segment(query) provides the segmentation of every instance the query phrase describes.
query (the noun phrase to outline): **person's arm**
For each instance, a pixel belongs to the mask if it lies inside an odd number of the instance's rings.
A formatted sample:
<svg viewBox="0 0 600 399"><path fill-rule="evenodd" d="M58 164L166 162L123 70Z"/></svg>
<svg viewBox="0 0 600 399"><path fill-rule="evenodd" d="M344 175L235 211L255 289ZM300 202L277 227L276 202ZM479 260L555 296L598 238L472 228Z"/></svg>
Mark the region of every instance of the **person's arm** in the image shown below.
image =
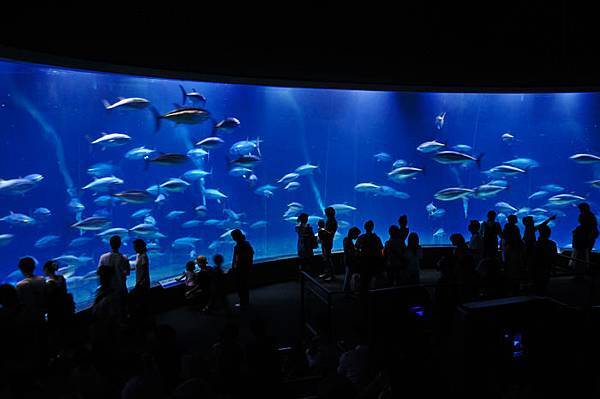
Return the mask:
<svg viewBox="0 0 600 399"><path fill-rule="evenodd" d="M535 225L534 229L537 230L542 226L548 225L547 224L551 221L552 221L556 219L556 215L551 215L551 216L541 223L537 225Z"/></svg>

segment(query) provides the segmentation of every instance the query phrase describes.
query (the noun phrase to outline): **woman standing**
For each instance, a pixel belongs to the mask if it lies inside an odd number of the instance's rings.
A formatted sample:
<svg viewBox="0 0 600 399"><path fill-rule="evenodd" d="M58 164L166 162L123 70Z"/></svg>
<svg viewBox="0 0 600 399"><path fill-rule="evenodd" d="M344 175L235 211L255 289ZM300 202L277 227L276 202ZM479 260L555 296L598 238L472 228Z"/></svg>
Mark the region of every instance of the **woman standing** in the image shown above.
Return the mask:
<svg viewBox="0 0 600 399"><path fill-rule="evenodd" d="M413 232L408 235L408 241L406 251L406 268L407 274L408 284L420 284L420 263L423 257L423 251L419 243L419 237L417 233Z"/></svg>
<svg viewBox="0 0 600 399"><path fill-rule="evenodd" d="M313 250L318 246L317 241L312 228L308 222L308 214L302 212L298 217L295 229L298 236L297 245L297 251L300 262L300 271L311 271L312 261L314 254Z"/></svg>

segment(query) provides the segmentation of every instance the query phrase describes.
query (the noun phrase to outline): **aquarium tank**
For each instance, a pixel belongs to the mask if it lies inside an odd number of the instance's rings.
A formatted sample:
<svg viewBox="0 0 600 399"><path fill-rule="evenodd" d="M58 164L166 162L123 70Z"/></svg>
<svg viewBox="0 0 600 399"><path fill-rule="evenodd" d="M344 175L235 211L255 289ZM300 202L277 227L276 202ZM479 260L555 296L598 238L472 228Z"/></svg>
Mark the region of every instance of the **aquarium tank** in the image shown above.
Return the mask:
<svg viewBox="0 0 600 399"><path fill-rule="evenodd" d="M152 282L183 273L185 262L194 256L222 253L230 263L233 246L229 231L239 227L254 246L256 261L292 256L296 253L295 223L298 213L307 212L314 227L328 205L336 208L339 227L334 246L339 249L348 228L372 219L382 240L401 214L408 215L410 230L418 233L422 245L449 245L448 236L457 231L468 237L467 226L471 219L483 220L488 210L495 209L502 225L509 214L531 215L538 224L554 214L552 238L562 247L569 247L577 218L576 204L585 200L596 210L600 173L600 93L464 93L286 87L179 80L75 69L6 60L0 62L0 281L14 283L22 278L16 266L20 257L31 256L38 261L37 273L46 260L56 259L80 308L91 302L97 283L95 272L99 256L108 250L109 236L120 235L124 240L123 253L133 257L132 239L143 238L148 244Z"/></svg>

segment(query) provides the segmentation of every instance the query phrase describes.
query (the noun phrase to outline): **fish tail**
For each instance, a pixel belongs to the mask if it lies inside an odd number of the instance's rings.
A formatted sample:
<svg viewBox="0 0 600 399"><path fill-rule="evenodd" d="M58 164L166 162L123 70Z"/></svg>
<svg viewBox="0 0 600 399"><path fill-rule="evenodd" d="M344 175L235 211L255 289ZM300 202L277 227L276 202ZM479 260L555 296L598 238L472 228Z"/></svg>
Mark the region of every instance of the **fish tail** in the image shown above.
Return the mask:
<svg viewBox="0 0 600 399"><path fill-rule="evenodd" d="M478 168L481 168L481 159L484 157L485 153L481 153L476 159L476 163Z"/></svg>
<svg viewBox="0 0 600 399"><path fill-rule="evenodd" d="M109 110L110 109L110 105L112 105L105 99L103 99L102 102L106 110Z"/></svg>
<svg viewBox="0 0 600 399"><path fill-rule="evenodd" d="M183 86L180 83L179 87L182 93L182 104L185 104L187 98L187 94Z"/></svg>
<svg viewBox="0 0 600 399"><path fill-rule="evenodd" d="M151 106L150 109L155 119L155 132L158 132L159 128L160 130L161 122L161 116L157 109L153 106Z"/></svg>

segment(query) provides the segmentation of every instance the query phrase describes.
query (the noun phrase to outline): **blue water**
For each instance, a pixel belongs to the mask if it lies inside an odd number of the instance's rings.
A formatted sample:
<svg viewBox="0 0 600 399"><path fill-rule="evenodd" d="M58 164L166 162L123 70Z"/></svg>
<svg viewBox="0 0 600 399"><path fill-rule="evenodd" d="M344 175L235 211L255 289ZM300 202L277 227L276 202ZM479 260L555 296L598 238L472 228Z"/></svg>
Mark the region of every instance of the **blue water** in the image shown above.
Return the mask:
<svg viewBox="0 0 600 399"><path fill-rule="evenodd" d="M148 207L163 238L146 240L155 247L150 251L152 280L156 281L182 272L186 261L193 255L223 253L229 263L233 246L230 240L218 237L231 228L241 227L255 248L257 260L295 254L294 224L281 218L290 202L300 202L308 214L321 217L324 206L344 203L357 209L337 217L347 225L362 225L366 219L374 219L377 232L385 239L388 226L407 213L411 230L419 233L422 244L448 244L448 236L454 232L466 233L467 220L480 219L499 202L508 202L523 217L536 209L538 221L557 211L559 216L553 225L553 237L560 246L568 246L578 211L573 204L546 207L549 197L563 193L576 194L596 206L598 191L589 182L600 178L599 164L580 164L568 158L577 153L600 154L599 116L600 95L595 93L527 94L481 94L425 93L292 88L182 81L65 69L3 60L0 64L0 178L7 180L38 173L44 177L24 193L4 192L0 204L0 218L14 212L34 217L35 223L20 226L0 221L0 233L13 235L0 242L0 280L11 283L21 279L15 268L20 257L31 254L40 262L63 255L75 255L63 262L71 289L80 305L88 303L97 284L93 275L99 255L108 249L97 235L105 229L81 233L70 225L100 212L116 227L130 229L144 220L130 217L136 211ZM157 133L151 108L104 110L102 99L114 104L118 97L145 97L162 115L182 103L180 84L189 92L194 89L208 99L204 106L216 121L233 116L242 123L230 132L217 134L226 142L195 162L166 166L126 159L125 152L141 146L161 152L186 153L198 141L211 135L213 121L187 125L163 119ZM192 183L182 193L168 193L165 202L141 204L95 205L95 199L129 189L143 190L198 167L213 174ZM508 188L485 200L470 196L449 201L434 200L434 193L449 187L473 188L495 179L482 172L515 158L530 158L539 164L504 179ZM237 142L259 138L259 148L251 151L262 160L250 169L258 179L255 185L246 177L230 177L231 146ZM480 159L480 166L468 160L464 165L441 164L433 159L436 154L417 151L419 144L433 139L445 145L441 151L462 143L473 148L465 153ZM86 169L99 162L113 164L114 175L125 182L99 194L82 188L93 180ZM299 189L290 192L276 181L306 162L319 167L311 174L298 177ZM423 170L398 183L387 178L396 159ZM102 132L127 134L132 139L120 146L104 148L89 143L100 137ZM527 198L545 184L559 185L557 191L533 200ZM200 238L196 245L173 249L173 240L183 237ZM212 187L228 197L219 203L202 195ZM354 190L355 185L369 182L392 189L376 188L367 193ZM276 187L272 196L257 195L254 190L268 183ZM78 200L86 207L80 215L69 210L68 203ZM69 246L73 238L90 237L87 243L75 248ZM193 208L206 203L208 215L199 218ZM168 220L165 215L174 210L185 211L178 219ZM133 256L130 231L123 252ZM52 212L47 218L33 212L42 206ZM35 242L48 235L58 236L40 247ZM198 227L182 228L182 223L199 219ZM436 126L436 116L446 112L443 126ZM426 207L430 202L439 210L431 217ZM223 212L224 208L243 215L234 217ZM501 137L507 131L515 138L505 141ZM339 249L345 227L335 242ZM250 226L260 220L262 226Z"/></svg>

